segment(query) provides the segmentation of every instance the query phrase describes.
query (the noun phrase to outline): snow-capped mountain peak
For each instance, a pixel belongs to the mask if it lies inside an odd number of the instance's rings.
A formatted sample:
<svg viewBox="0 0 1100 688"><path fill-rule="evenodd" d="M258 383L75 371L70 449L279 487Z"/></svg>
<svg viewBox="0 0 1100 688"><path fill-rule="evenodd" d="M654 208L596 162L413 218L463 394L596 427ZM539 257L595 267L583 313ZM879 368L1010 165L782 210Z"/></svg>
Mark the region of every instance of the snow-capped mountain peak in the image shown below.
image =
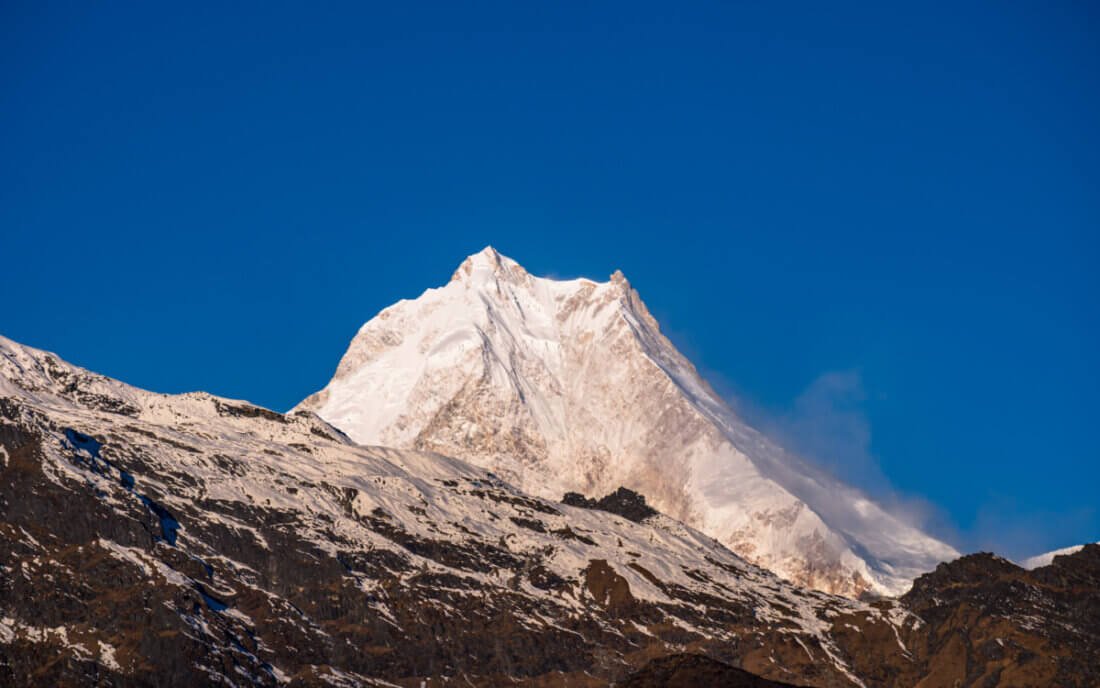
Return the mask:
<svg viewBox="0 0 1100 688"><path fill-rule="evenodd" d="M805 464L741 421L663 334L639 296L619 270L605 283L587 279L557 280L532 276L519 264L490 247L463 260L448 284L388 307L359 329L328 386L301 403L358 442L434 451L471 461L540 496L558 499L567 491L600 496L623 484L646 495L658 509L709 534L746 557L797 582L844 594L903 592L915 576L956 555L953 549L890 515L865 496Z"/></svg>
<svg viewBox="0 0 1100 688"><path fill-rule="evenodd" d="M528 273L517 263L511 259L503 256L491 246L487 246L479 252L467 257L453 273L451 281L463 281L471 285L479 285L495 279L503 279L515 282L523 281L529 277Z"/></svg>

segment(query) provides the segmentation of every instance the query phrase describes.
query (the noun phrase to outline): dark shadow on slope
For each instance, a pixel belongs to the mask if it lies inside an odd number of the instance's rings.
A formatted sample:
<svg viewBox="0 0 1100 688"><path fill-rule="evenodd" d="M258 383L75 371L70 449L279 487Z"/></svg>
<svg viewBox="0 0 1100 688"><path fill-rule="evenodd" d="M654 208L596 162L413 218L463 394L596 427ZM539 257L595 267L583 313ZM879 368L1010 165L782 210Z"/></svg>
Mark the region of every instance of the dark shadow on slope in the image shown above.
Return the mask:
<svg viewBox="0 0 1100 688"><path fill-rule="evenodd" d="M746 671L712 659L703 655L691 654L676 654L653 660L621 682L615 684L616 688L701 688L705 687L726 688L799 688L791 684L768 680Z"/></svg>

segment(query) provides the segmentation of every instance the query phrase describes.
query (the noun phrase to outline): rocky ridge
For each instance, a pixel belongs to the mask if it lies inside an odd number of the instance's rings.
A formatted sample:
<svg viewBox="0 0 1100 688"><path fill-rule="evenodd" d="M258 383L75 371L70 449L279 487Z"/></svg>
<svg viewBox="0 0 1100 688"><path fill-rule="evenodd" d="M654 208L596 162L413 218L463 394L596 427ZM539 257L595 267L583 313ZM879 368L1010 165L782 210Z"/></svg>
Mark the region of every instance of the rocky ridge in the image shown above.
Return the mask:
<svg viewBox="0 0 1100 688"><path fill-rule="evenodd" d="M0 340L0 685L248 685L439 686L456 681L475 685L604 686L662 672L715 670L660 657L695 655L781 683L812 686L1019 685L1022 677L1039 677L1050 685L1095 685L1097 546L1029 572L992 556L967 557L921 577L907 597L870 604L796 587L735 555L720 543L660 513L631 520L598 508L576 507L527 495L485 469L433 453L359 446L311 413L282 414L201 393L172 396L147 393L67 364L54 355ZM638 495L619 494L604 506L645 504Z"/></svg>

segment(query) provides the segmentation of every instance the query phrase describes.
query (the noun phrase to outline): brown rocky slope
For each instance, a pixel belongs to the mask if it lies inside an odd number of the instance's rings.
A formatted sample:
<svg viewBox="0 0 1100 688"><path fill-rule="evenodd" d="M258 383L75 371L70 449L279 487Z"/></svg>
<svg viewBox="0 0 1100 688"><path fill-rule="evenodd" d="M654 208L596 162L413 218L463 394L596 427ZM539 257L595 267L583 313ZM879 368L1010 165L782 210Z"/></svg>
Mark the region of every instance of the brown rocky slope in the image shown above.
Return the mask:
<svg viewBox="0 0 1100 688"><path fill-rule="evenodd" d="M531 498L482 470L438 455L359 447L310 414L285 415L207 395L156 396L71 366L53 356L0 339L0 685L144 686L243 685L439 685L456 680L478 685L610 685L670 671L702 676L722 667L682 657L695 654L781 683L812 686L1097 685L1097 546L1030 573L992 556L965 557L921 578L906 597L868 604L794 587L665 516L648 513L640 496L621 493L577 507Z"/></svg>

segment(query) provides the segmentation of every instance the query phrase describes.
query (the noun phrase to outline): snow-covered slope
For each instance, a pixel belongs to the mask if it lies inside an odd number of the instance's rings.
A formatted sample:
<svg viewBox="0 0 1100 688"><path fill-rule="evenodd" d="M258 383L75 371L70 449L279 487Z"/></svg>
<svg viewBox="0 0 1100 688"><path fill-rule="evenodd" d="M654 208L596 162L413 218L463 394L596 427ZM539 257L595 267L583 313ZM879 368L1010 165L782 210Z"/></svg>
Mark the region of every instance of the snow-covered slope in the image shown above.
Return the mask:
<svg viewBox="0 0 1100 688"><path fill-rule="evenodd" d="M1094 657L1100 652L1100 546L1090 545L1031 573L989 554L968 556L920 577L906 596L867 603L799 588L736 556L710 537L651 510L623 490L595 504L576 498L565 504L529 496L483 468L433 453L359 446L311 413L280 414L245 403L198 393L170 396L143 392L0 337L0 686L311 686L524 685L545 687L635 685L629 675L652 660L685 670L701 654L787 685L880 688L951 685L1100 685Z"/></svg>
<svg viewBox="0 0 1100 688"><path fill-rule="evenodd" d="M636 522L609 513L531 498L482 468L433 453L358 446L310 412L280 413L203 393L160 395L136 389L0 337L0 659L0 683L8 685L17 671L52 666L36 683L137 685L152 666L159 685L277 685L295 679L299 685L365 685L380 677L419 686L418 677L464 677L463 685L502 685L545 673L575 686L598 674L605 683L649 658L691 646L777 677L812 677L820 686L860 685L847 661L861 640L847 631L858 626L887 639L886 652L906 672L919 668L896 634L915 632L921 622L892 602L875 606L798 588L741 559L712 539L661 514ZM832 637L836 631L853 647L844 650Z"/></svg>
<svg viewBox="0 0 1100 688"><path fill-rule="evenodd" d="M1027 570L1031 570L1050 565L1056 556L1069 555L1081 551L1086 545L1077 545L1063 548L1030 557L1020 562L1020 566Z"/></svg>
<svg viewBox="0 0 1100 688"><path fill-rule="evenodd" d="M659 326L620 272L604 283L583 279L563 281L533 277L515 262L488 248L464 260L448 284L387 308L360 329L327 386L301 403L361 443L430 450L459 457L490 469L525 490L551 499L571 490L598 497L623 484L644 494L662 511L713 536L743 556L803 585L854 596L866 591L895 594L905 591L914 577L958 553L891 515L858 491L818 472L741 421L662 334Z"/></svg>

